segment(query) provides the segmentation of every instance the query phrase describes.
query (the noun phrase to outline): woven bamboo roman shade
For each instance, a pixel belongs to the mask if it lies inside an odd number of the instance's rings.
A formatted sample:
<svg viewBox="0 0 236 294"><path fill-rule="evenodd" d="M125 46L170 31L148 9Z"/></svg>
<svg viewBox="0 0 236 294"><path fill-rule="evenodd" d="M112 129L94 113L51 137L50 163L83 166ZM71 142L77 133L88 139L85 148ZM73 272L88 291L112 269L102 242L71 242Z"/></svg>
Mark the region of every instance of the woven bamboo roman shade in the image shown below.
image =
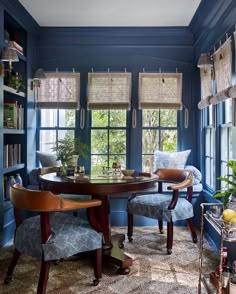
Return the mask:
<svg viewBox="0 0 236 294"><path fill-rule="evenodd" d="M217 90L217 94L213 97L210 100L210 104L214 105L224 101L230 97L228 94L228 90L231 88L232 84L232 55L231 42L231 38L228 38L220 48L215 52L214 52L213 56L215 75L216 84Z"/></svg>
<svg viewBox="0 0 236 294"><path fill-rule="evenodd" d="M182 109L182 73L139 73L139 109L152 109L156 108L169 109Z"/></svg>
<svg viewBox="0 0 236 294"><path fill-rule="evenodd" d="M72 72L72 73L59 72L55 72L51 73L47 72L49 73L45 73L46 79L40 80L40 87L37 88L37 99L36 103L37 107L42 108L49 108L72 109L79 109L80 103L80 74Z"/></svg>
<svg viewBox="0 0 236 294"><path fill-rule="evenodd" d="M126 73L88 73L88 109L130 109L131 103L131 73L124 72Z"/></svg>
<svg viewBox="0 0 236 294"><path fill-rule="evenodd" d="M202 109L210 105L210 100L212 97L212 69L210 64L200 68L201 87L202 100L198 103L198 108L201 109Z"/></svg>

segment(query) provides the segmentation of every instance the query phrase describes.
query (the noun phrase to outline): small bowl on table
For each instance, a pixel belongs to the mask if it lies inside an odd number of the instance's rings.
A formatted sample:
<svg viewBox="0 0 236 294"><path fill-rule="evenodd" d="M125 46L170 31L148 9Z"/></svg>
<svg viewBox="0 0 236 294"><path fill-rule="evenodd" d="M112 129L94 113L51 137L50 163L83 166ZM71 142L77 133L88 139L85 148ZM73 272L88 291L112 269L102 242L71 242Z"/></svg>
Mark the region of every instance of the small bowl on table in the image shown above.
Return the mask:
<svg viewBox="0 0 236 294"><path fill-rule="evenodd" d="M131 177L133 175L134 171L134 169L123 169L125 170L121 170L121 171L123 175L123 176L127 177Z"/></svg>

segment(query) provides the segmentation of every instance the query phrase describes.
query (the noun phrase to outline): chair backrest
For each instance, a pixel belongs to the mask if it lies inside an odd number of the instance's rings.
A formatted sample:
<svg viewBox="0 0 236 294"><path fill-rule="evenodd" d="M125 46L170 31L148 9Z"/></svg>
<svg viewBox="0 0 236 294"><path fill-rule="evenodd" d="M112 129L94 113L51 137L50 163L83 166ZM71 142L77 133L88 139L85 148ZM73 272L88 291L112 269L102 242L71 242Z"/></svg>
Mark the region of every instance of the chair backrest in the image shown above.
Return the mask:
<svg viewBox="0 0 236 294"><path fill-rule="evenodd" d="M169 206L170 210L174 208L178 200L178 193L180 189L188 188L187 189L186 198L190 203L192 199L193 187L193 176L192 171L188 170L174 169L161 169L163 168L156 170L156 174L158 175L158 192L162 194L163 188L162 186L163 182L171 183L168 185L167 189L173 191L173 195L172 200Z"/></svg>
<svg viewBox="0 0 236 294"><path fill-rule="evenodd" d="M63 199L48 191L40 191L30 190L23 187L17 184L10 187L10 198L13 205L18 209L22 209L26 210L46 212L55 211L61 211L78 209L83 208L87 208L101 205L101 201L95 199L91 200L87 200L75 201L67 199Z"/></svg>
<svg viewBox="0 0 236 294"><path fill-rule="evenodd" d="M193 182L193 176L191 171L178 169L170 169L160 168L155 172L158 176L158 181L162 182L179 183L183 183L184 185L184 187L192 186Z"/></svg>

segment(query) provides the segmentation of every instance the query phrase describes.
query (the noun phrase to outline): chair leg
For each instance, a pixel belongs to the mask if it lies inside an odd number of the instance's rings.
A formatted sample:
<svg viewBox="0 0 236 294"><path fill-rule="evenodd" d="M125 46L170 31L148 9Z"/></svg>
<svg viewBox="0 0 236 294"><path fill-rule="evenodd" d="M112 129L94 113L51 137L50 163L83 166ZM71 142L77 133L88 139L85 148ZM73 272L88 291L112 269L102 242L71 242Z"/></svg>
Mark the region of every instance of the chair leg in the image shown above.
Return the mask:
<svg viewBox="0 0 236 294"><path fill-rule="evenodd" d="M133 214L128 213L128 231L127 233L128 239L131 243L133 239L133 237L132 239L133 231Z"/></svg>
<svg viewBox="0 0 236 294"><path fill-rule="evenodd" d="M45 294L46 292L47 283L49 275L50 263L50 261L47 261L41 260L41 266L39 279L38 283L37 294Z"/></svg>
<svg viewBox="0 0 236 294"><path fill-rule="evenodd" d="M158 220L158 224L160 233L163 234L164 233L163 226L163 221Z"/></svg>
<svg viewBox="0 0 236 294"><path fill-rule="evenodd" d="M167 254L172 254L173 238L173 222L171 221L172 222L167 222Z"/></svg>
<svg viewBox="0 0 236 294"><path fill-rule="evenodd" d="M193 243L197 243L197 236L194 225L192 219L193 218L189 218L188 220L187 218L187 224L188 226L192 237Z"/></svg>
<svg viewBox="0 0 236 294"><path fill-rule="evenodd" d="M95 251L95 253L96 255L94 267L94 274L96 279L93 282L94 286L97 286L99 283L102 276L102 248L100 248Z"/></svg>
<svg viewBox="0 0 236 294"><path fill-rule="evenodd" d="M6 284L9 284L12 278L12 276L14 269L21 254L17 249L14 249L13 255L9 266L7 272L6 276L4 280L5 285Z"/></svg>

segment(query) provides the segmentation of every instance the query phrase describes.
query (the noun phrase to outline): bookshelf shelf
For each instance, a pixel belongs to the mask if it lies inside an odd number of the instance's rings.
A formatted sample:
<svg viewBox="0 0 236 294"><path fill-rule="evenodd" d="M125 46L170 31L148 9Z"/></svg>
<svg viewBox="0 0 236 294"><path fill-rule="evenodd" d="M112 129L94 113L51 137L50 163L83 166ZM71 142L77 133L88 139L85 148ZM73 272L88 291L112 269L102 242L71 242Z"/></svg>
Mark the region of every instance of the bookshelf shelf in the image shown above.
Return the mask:
<svg viewBox="0 0 236 294"><path fill-rule="evenodd" d="M18 129L4 128L3 131L4 134L10 134L14 135L18 134L16 135L20 134L24 135L25 134L25 130L23 129Z"/></svg>
<svg viewBox="0 0 236 294"><path fill-rule="evenodd" d="M6 184L11 176L15 177L18 172L23 180L23 185L27 184L27 109L28 93L27 80L29 73L29 69L27 56L28 36L28 31L22 26L20 21L3 9L0 12L0 17L3 21L3 24L0 28L0 35L5 37L0 42L1 47L5 47L12 46L16 51L20 61L12 63L11 73L9 70L9 63L4 60L4 67L6 71L4 77L0 79L0 105L2 112L0 126L0 195L0 248L13 237L15 226L13 214L13 208L10 201L6 201L7 192L6 191ZM20 88L21 92L17 92L12 86Z"/></svg>
<svg viewBox="0 0 236 294"><path fill-rule="evenodd" d="M25 168L25 164L23 162L22 164L18 164L7 168L3 168L3 174L5 174L17 171L21 169Z"/></svg>
<svg viewBox="0 0 236 294"><path fill-rule="evenodd" d="M23 92L21 92L17 93L15 89L12 88L5 85L3 87L4 91L8 92L15 95L22 97L26 97L26 94Z"/></svg>

